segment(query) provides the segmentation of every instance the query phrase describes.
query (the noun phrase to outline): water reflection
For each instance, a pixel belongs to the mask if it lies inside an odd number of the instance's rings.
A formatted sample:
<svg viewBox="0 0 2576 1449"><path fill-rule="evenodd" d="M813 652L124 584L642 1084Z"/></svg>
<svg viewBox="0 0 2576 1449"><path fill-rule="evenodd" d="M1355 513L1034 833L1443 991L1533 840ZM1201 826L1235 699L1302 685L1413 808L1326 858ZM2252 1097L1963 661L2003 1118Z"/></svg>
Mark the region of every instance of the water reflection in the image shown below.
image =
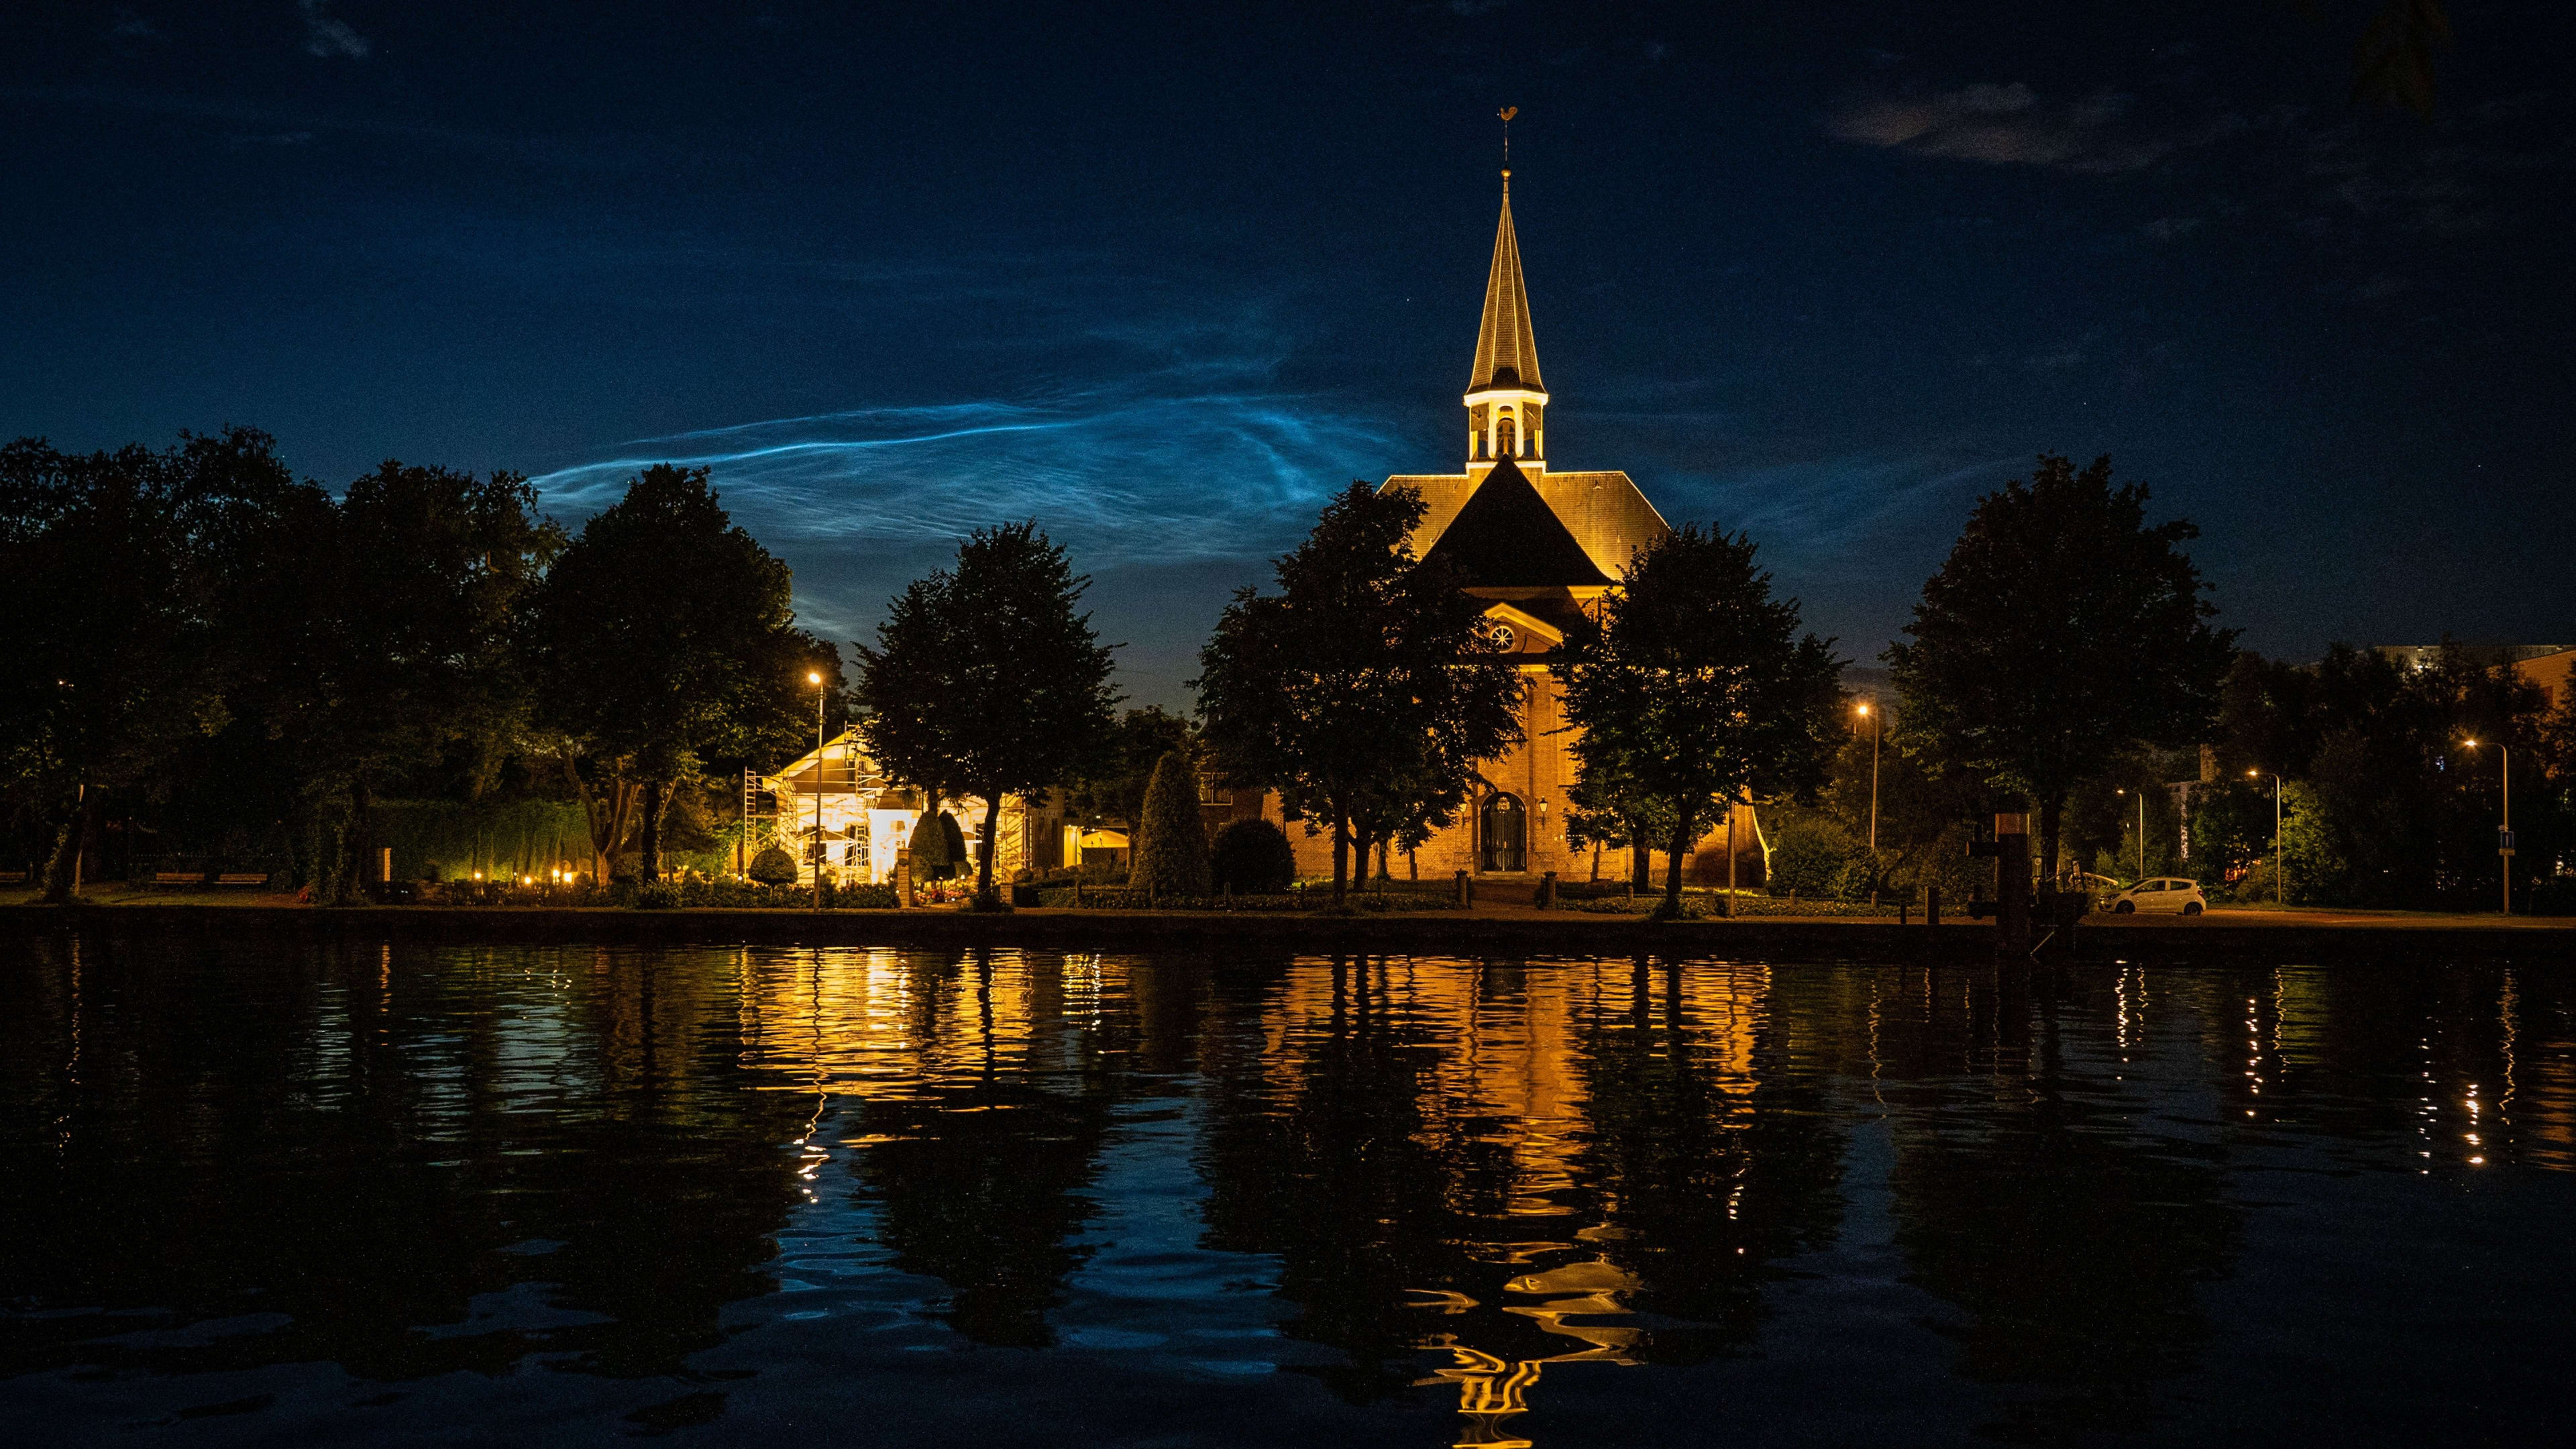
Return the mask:
<svg viewBox="0 0 2576 1449"><path fill-rule="evenodd" d="M1001 1442L1156 1433L1176 1442L1593 1443L1701 1433L1721 1400L1760 1438L1839 1412L1883 1435L2047 1441L2182 1428L2211 1403L2245 1424L2245 1342L2330 1363L2353 1384L2356 1421L2393 1433L2372 1366L2449 1352L2364 1327L2369 1311L2474 1311L2533 1345L2556 1341L2553 1296L2576 1282L2549 1222L2568 1208L2576 1102L2568 983L2504 967L2019 972L1661 962L1068 955L1006 951L297 948L64 937L0 945L0 1427L259 1424L306 1437L420 1432L461 1412L505 1442L630 1430L757 1438L836 1394L895 1424ZM2420 1244L2513 1277L2428 1289L2402 1255ZM2472 1358L2508 1420L2521 1368ZM1820 1403L1814 1382L1869 1384L1875 1408Z"/></svg>

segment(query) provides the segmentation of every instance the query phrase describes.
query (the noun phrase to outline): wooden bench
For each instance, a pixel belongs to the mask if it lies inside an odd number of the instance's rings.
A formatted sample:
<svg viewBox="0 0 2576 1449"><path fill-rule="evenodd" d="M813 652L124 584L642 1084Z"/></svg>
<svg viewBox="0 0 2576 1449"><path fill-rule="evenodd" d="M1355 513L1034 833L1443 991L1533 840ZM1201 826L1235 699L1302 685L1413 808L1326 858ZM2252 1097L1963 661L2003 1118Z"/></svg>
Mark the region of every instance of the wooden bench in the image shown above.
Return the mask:
<svg viewBox="0 0 2576 1449"><path fill-rule="evenodd" d="M194 885L204 883L205 877L203 872L156 872L153 877L153 883L161 885Z"/></svg>
<svg viewBox="0 0 2576 1449"><path fill-rule="evenodd" d="M267 873L222 873L212 883L219 886L234 886L255 887L267 885L272 877Z"/></svg>
<svg viewBox="0 0 2576 1449"><path fill-rule="evenodd" d="M0 871L0 886L15 885L25 885L29 879L29 872L22 871Z"/></svg>

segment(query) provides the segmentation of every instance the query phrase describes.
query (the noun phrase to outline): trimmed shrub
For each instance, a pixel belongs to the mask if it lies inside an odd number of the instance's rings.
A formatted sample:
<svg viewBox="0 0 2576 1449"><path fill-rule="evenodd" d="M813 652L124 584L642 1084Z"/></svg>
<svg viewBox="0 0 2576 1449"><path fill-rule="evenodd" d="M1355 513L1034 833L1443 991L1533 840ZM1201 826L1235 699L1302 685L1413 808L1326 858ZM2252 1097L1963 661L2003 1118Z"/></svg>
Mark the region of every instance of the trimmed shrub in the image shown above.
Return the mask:
<svg viewBox="0 0 2576 1449"><path fill-rule="evenodd" d="M797 878L798 870L793 857L782 847L774 843L761 849L749 864L746 873L751 880L766 885L783 885L793 883Z"/></svg>
<svg viewBox="0 0 2576 1449"><path fill-rule="evenodd" d="M1261 818L1231 820L1217 832L1211 852L1211 874L1214 888L1237 895L1258 895L1284 892L1295 878L1295 862L1291 844L1277 824Z"/></svg>
<svg viewBox="0 0 2576 1449"><path fill-rule="evenodd" d="M926 810L912 832L910 843L912 879L917 883L945 880L956 871L956 857L950 849L951 822L945 814L935 812L935 808Z"/></svg>
<svg viewBox="0 0 2576 1449"><path fill-rule="evenodd" d="M1207 837L1198 809L1196 771L1188 753L1176 749L1165 754L1150 779L1133 843L1130 887L1142 891L1149 900L1167 897L1203 897L1210 893L1210 861Z"/></svg>
<svg viewBox="0 0 2576 1449"><path fill-rule="evenodd" d="M1846 866L1866 852L1838 823L1819 815L1793 815L1781 823L1770 853L1768 889L1775 896L1790 895L1833 898Z"/></svg>
<svg viewBox="0 0 2576 1449"><path fill-rule="evenodd" d="M682 888L680 884L665 880L650 880L642 883L635 888L633 904L636 909L670 909L682 905Z"/></svg>

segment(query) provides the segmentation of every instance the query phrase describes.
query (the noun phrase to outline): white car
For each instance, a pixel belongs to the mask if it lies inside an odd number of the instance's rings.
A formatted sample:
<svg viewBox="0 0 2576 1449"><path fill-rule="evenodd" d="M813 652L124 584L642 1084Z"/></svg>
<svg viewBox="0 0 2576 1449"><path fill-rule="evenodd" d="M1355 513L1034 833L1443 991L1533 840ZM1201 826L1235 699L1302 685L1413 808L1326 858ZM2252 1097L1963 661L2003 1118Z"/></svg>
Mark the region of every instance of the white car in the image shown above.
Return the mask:
<svg viewBox="0 0 2576 1449"><path fill-rule="evenodd" d="M2101 908L2116 914L2147 913L2174 913L2196 917L2204 912L2206 904L2201 888L2195 881L2185 878L2164 877L2145 880L2111 897Z"/></svg>

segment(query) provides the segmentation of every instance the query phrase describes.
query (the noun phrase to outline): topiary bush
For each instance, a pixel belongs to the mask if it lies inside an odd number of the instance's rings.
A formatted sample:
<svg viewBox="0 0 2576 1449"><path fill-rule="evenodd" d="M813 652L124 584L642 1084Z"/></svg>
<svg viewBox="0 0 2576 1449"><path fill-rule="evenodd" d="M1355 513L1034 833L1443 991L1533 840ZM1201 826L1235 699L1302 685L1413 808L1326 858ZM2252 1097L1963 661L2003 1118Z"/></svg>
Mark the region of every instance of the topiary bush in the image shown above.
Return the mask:
<svg viewBox="0 0 2576 1449"><path fill-rule="evenodd" d="M682 905L682 888L679 883L663 880L651 880L640 883L635 889L633 903L636 909L670 909Z"/></svg>
<svg viewBox="0 0 2576 1449"><path fill-rule="evenodd" d="M910 855L912 878L917 884L945 880L955 872L957 860L951 849L949 818L932 808L925 810L911 834Z"/></svg>
<svg viewBox="0 0 2576 1449"><path fill-rule="evenodd" d="M1782 821L1773 840L1769 863L1768 890L1774 896L1834 897L1847 865L1866 854L1858 841L1832 819L1817 815L1798 815Z"/></svg>
<svg viewBox="0 0 2576 1449"><path fill-rule="evenodd" d="M1203 897L1210 893L1210 859L1207 835L1198 811L1196 770L1190 756L1180 749L1166 753L1156 767L1147 789L1133 844L1130 886L1154 900L1164 897Z"/></svg>
<svg viewBox="0 0 2576 1449"><path fill-rule="evenodd" d="M760 850L750 862L746 872L750 879L764 885L783 885L792 883L797 879L798 869L792 855L774 842Z"/></svg>
<svg viewBox="0 0 2576 1449"><path fill-rule="evenodd" d="M1292 846L1279 826L1269 820L1253 818L1230 821L1217 832L1211 852L1211 877L1215 889L1237 895L1257 895L1284 892L1295 878L1295 862Z"/></svg>

